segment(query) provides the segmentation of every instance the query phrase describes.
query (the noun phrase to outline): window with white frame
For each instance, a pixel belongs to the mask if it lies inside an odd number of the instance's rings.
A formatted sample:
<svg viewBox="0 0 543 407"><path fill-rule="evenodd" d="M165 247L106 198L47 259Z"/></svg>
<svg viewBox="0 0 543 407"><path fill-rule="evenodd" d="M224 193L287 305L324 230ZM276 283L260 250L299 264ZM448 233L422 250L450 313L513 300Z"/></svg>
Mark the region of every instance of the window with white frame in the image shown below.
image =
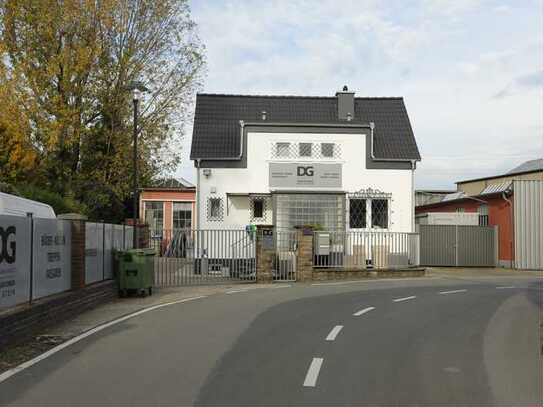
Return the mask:
<svg viewBox="0 0 543 407"><path fill-rule="evenodd" d="M349 202L348 206L349 212L348 216L350 229L389 229L390 225L390 208L391 194L382 192L374 189L368 188L368 189L349 194L348 198Z"/></svg>
<svg viewBox="0 0 543 407"><path fill-rule="evenodd" d="M190 229L192 225L192 202L173 202L172 214L173 224L173 229Z"/></svg>
<svg viewBox="0 0 543 407"><path fill-rule="evenodd" d="M223 202L221 198L208 198L207 203L207 221L222 221L224 214Z"/></svg>
<svg viewBox="0 0 543 407"><path fill-rule="evenodd" d="M265 195L258 195L249 197L250 209L250 221L252 222L261 223L267 221L267 211L270 207L270 203L269 201L270 197Z"/></svg>
<svg viewBox="0 0 543 407"><path fill-rule="evenodd" d="M145 201L145 221L149 226L150 230L153 232L158 232L162 233L163 227L164 212L163 207L164 206L162 201Z"/></svg>

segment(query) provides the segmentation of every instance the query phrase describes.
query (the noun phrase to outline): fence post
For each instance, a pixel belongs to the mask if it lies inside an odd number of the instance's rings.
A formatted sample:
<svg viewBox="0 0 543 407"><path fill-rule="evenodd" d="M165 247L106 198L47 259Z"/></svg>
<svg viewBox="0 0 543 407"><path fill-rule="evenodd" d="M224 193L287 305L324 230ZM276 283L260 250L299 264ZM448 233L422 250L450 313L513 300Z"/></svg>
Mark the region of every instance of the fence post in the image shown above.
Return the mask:
<svg viewBox="0 0 543 407"><path fill-rule="evenodd" d="M309 281L313 280L313 255L314 233L312 229L305 230L298 230L297 233L298 249L297 254L298 272L298 276L300 277L299 281Z"/></svg>
<svg viewBox="0 0 543 407"><path fill-rule="evenodd" d="M27 216L30 222L30 261L29 278L30 282L29 287L29 304L32 304L33 295L34 275L34 269L33 265L34 261L34 226L33 213L29 212L28 211Z"/></svg>
<svg viewBox="0 0 543 407"><path fill-rule="evenodd" d="M102 228L102 281L106 280L105 279L105 255L106 257L105 250L105 225L104 220L101 220Z"/></svg>
<svg viewBox="0 0 543 407"><path fill-rule="evenodd" d="M258 225L257 227L255 239L256 239L256 251L255 255L256 267L256 279L257 283L271 283L273 279L272 270L275 253L275 249L272 241L277 237L273 237L274 230L273 226L266 226ZM271 235L269 234L271 230Z"/></svg>

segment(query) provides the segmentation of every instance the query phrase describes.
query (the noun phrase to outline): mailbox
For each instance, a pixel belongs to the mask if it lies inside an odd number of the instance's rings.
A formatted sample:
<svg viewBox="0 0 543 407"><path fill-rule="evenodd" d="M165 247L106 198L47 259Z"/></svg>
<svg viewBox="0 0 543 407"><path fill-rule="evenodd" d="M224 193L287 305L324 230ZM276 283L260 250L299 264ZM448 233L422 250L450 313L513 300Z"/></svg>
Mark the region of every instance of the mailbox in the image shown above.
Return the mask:
<svg viewBox="0 0 543 407"><path fill-rule="evenodd" d="M316 236L315 249L315 255L320 256L328 256L330 253L330 233L326 232L317 232Z"/></svg>

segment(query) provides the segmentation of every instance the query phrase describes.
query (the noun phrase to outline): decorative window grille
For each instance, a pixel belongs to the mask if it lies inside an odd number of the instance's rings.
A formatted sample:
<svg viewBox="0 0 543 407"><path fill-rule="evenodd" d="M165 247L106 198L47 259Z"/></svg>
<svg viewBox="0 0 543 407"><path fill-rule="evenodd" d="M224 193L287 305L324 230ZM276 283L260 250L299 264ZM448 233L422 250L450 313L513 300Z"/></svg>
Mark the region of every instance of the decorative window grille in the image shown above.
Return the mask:
<svg viewBox="0 0 543 407"><path fill-rule="evenodd" d="M321 156L324 157L329 158L333 158L334 156L334 144L332 143L322 143L321 146Z"/></svg>
<svg viewBox="0 0 543 407"><path fill-rule="evenodd" d="M312 155L312 143L299 143L299 156L302 157L311 157Z"/></svg>
<svg viewBox="0 0 543 407"><path fill-rule="evenodd" d="M366 203L366 199L358 198L349 198L349 227L352 229L359 229L366 228L366 216L367 212Z"/></svg>
<svg viewBox="0 0 543 407"><path fill-rule="evenodd" d="M341 145L334 143L320 143L302 142L298 143L282 142L271 143L271 158L274 159L288 160L305 159L330 160L336 160L341 158Z"/></svg>
<svg viewBox="0 0 543 407"><path fill-rule="evenodd" d="M392 195L375 189L368 188L348 195L349 200L348 211L349 227L352 229L364 229L368 228L375 229L388 229L390 225L390 203Z"/></svg>
<svg viewBox="0 0 543 407"><path fill-rule="evenodd" d="M224 217L224 211L223 200L220 198L209 198L207 201L207 221L222 221Z"/></svg>
<svg viewBox="0 0 543 407"><path fill-rule="evenodd" d="M267 213L271 206L270 203L270 197L265 195L253 195L249 197L250 205L250 221L256 223L262 223L267 221Z"/></svg>
<svg viewBox="0 0 543 407"><path fill-rule="evenodd" d="M281 142L276 144L276 156L282 158L288 158L291 154L291 150L290 152L291 143Z"/></svg>

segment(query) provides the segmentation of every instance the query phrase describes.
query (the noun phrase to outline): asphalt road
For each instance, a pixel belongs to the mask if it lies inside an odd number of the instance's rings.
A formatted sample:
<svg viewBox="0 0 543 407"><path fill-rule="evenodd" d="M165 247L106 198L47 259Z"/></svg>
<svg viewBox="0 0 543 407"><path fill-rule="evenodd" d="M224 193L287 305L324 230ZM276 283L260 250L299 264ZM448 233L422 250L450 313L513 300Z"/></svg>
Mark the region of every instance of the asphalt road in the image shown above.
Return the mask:
<svg viewBox="0 0 543 407"><path fill-rule="evenodd" d="M543 361L541 353L543 294L543 279L494 277L485 279L424 279L344 284L276 286L245 291L237 290L159 309L112 326L69 347L0 383L0 406L356 406L543 406Z"/></svg>

